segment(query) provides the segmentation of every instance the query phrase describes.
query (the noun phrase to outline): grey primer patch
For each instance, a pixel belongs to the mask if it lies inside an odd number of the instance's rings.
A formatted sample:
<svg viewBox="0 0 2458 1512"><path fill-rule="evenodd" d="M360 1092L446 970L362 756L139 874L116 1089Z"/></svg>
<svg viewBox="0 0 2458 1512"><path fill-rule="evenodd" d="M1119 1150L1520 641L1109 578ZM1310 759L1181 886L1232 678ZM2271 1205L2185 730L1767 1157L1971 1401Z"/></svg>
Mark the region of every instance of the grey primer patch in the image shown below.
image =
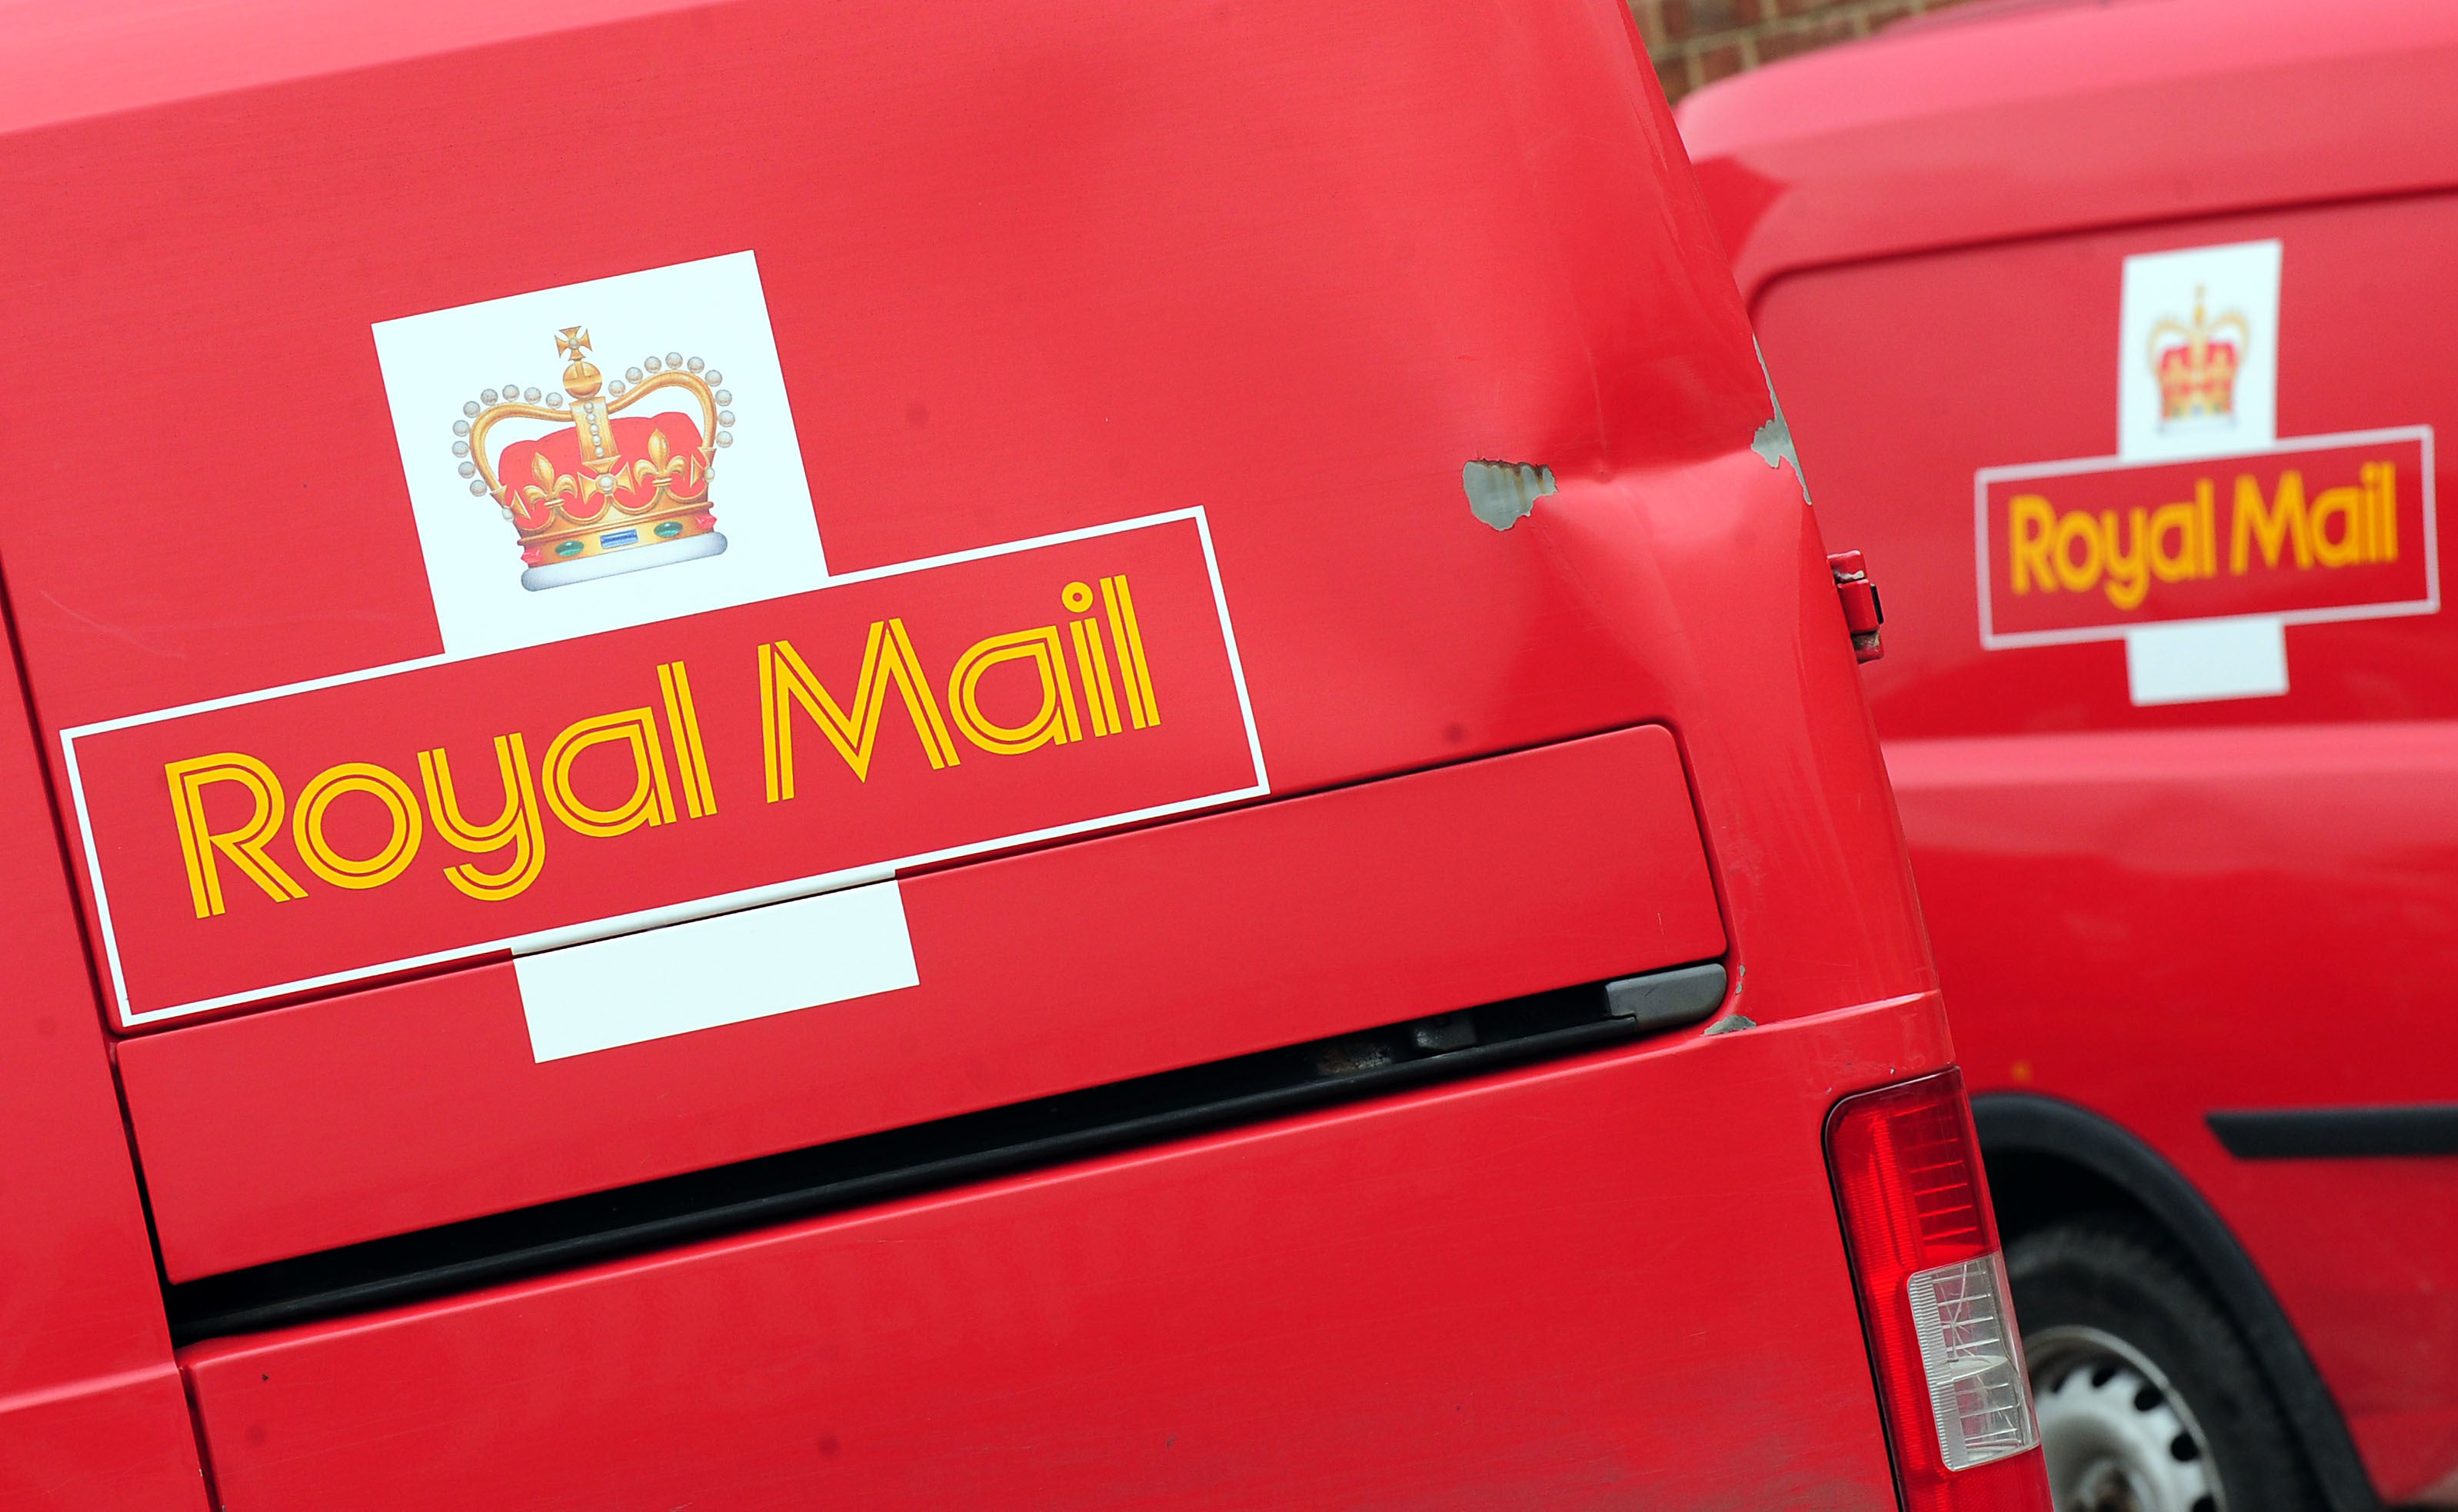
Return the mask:
<svg viewBox="0 0 2458 1512"><path fill-rule="evenodd" d="M1778 468L1784 463L1790 463L1801 487L1804 505L1812 503L1803 471L1787 423L1784 418L1763 358L1754 339L1753 345L1758 355L1772 414L1754 433L1751 448L1770 468Z"/></svg>
<svg viewBox="0 0 2458 1512"><path fill-rule="evenodd" d="M1757 1022L1739 1012L1735 1012L1726 1015L1701 1032L1706 1035L1718 1035L1740 1031L1756 1027Z"/></svg>
<svg viewBox="0 0 2458 1512"><path fill-rule="evenodd" d="M1555 477L1548 466L1474 459L1463 466L1463 483L1473 516L1497 531L1506 530L1531 512L1535 499L1556 493Z"/></svg>
<svg viewBox="0 0 2458 1512"><path fill-rule="evenodd" d="M1799 465L1789 429L1779 409L1773 418L1761 425L1754 434L1751 449L1772 468L1790 461L1798 472Z"/></svg>

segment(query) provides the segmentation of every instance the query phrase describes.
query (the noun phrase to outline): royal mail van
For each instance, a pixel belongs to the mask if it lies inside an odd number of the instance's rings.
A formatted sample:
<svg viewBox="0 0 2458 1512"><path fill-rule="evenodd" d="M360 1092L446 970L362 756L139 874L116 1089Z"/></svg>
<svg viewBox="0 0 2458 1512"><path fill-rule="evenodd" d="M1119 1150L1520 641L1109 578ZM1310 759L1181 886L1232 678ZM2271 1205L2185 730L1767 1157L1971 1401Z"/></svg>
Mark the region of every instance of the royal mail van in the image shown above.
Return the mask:
<svg viewBox="0 0 2458 1512"><path fill-rule="evenodd" d="M1827 536L1862 548L1889 611L1885 660L1865 670L1995 1188L2057 1506L2166 1511L2458 1504L2458 1072L2447 985L2458 941L2458 632L2445 609L2441 446L2458 417L2445 356L2458 333L2448 271L2458 232L2458 10L2435 3L2132 0L1973 8L1707 91L1681 120L1801 448Z"/></svg>
<svg viewBox="0 0 2458 1512"><path fill-rule="evenodd" d="M1989 1204L1859 677L1878 634L1866 578L1831 562L1670 118L1619 0L899 6L302 2L279 8L83 6L14 21L0 112L13 447L0 541L13 667L0 756L9 990L0 999L0 1503L11 1508L1793 1507L2042 1510L2046 1490Z"/></svg>

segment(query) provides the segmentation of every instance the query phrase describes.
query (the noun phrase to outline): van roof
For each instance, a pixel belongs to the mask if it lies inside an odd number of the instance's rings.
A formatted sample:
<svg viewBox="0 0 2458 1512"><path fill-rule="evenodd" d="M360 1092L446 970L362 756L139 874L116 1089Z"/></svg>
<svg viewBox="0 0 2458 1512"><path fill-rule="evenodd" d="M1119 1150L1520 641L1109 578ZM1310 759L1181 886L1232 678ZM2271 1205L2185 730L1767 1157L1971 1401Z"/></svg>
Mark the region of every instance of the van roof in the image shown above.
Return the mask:
<svg viewBox="0 0 2458 1512"><path fill-rule="evenodd" d="M1810 266L2074 230L2239 212L2278 204L2441 189L2458 181L2458 6L2440 0L1985 0L1850 44L1743 74L1685 99L1677 115L1748 300L1782 274Z"/></svg>
<svg viewBox="0 0 2458 1512"><path fill-rule="evenodd" d="M0 0L0 70L11 86L0 95L0 135L177 101L661 11L687 9L698 0L424 0L413 6L373 6L362 0L103 0L65 7L49 0Z"/></svg>

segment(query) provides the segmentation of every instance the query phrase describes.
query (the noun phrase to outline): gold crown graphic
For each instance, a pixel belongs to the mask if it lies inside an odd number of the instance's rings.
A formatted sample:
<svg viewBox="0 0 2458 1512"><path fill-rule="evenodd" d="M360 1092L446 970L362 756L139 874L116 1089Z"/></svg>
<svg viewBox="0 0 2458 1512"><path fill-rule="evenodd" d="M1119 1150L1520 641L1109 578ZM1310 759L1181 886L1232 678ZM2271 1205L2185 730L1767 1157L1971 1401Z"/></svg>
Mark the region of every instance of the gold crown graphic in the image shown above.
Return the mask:
<svg viewBox="0 0 2458 1512"><path fill-rule="evenodd" d="M453 451L473 496L491 495L520 534L524 588L535 590L718 554L727 548L709 503L716 450L732 445L735 418L722 375L693 355L651 356L610 383L587 357L593 338L578 325L556 334L556 354L568 359L561 393L512 384L484 390L453 424Z"/></svg>
<svg viewBox="0 0 2458 1512"><path fill-rule="evenodd" d="M2229 311L2214 321L2206 320L2203 289L2198 287L2190 324L2166 317L2151 327L2148 359L2160 389L2161 424L2233 419L2235 384L2250 342L2250 326L2242 315Z"/></svg>

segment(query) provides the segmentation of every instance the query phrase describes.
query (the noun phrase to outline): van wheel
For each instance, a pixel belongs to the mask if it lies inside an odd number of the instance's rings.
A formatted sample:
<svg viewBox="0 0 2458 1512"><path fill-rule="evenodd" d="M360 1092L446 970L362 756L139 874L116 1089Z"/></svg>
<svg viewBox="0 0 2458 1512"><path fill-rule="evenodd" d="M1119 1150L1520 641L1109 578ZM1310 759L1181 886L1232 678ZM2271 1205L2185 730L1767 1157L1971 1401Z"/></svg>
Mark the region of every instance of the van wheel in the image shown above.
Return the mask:
<svg viewBox="0 0 2458 1512"><path fill-rule="evenodd" d="M2217 1303L2174 1254L2142 1229L2114 1219L2063 1222L2026 1234L2008 1249L2008 1267L2028 1361L2055 1512L2322 1512L2323 1504L2248 1349Z"/></svg>

